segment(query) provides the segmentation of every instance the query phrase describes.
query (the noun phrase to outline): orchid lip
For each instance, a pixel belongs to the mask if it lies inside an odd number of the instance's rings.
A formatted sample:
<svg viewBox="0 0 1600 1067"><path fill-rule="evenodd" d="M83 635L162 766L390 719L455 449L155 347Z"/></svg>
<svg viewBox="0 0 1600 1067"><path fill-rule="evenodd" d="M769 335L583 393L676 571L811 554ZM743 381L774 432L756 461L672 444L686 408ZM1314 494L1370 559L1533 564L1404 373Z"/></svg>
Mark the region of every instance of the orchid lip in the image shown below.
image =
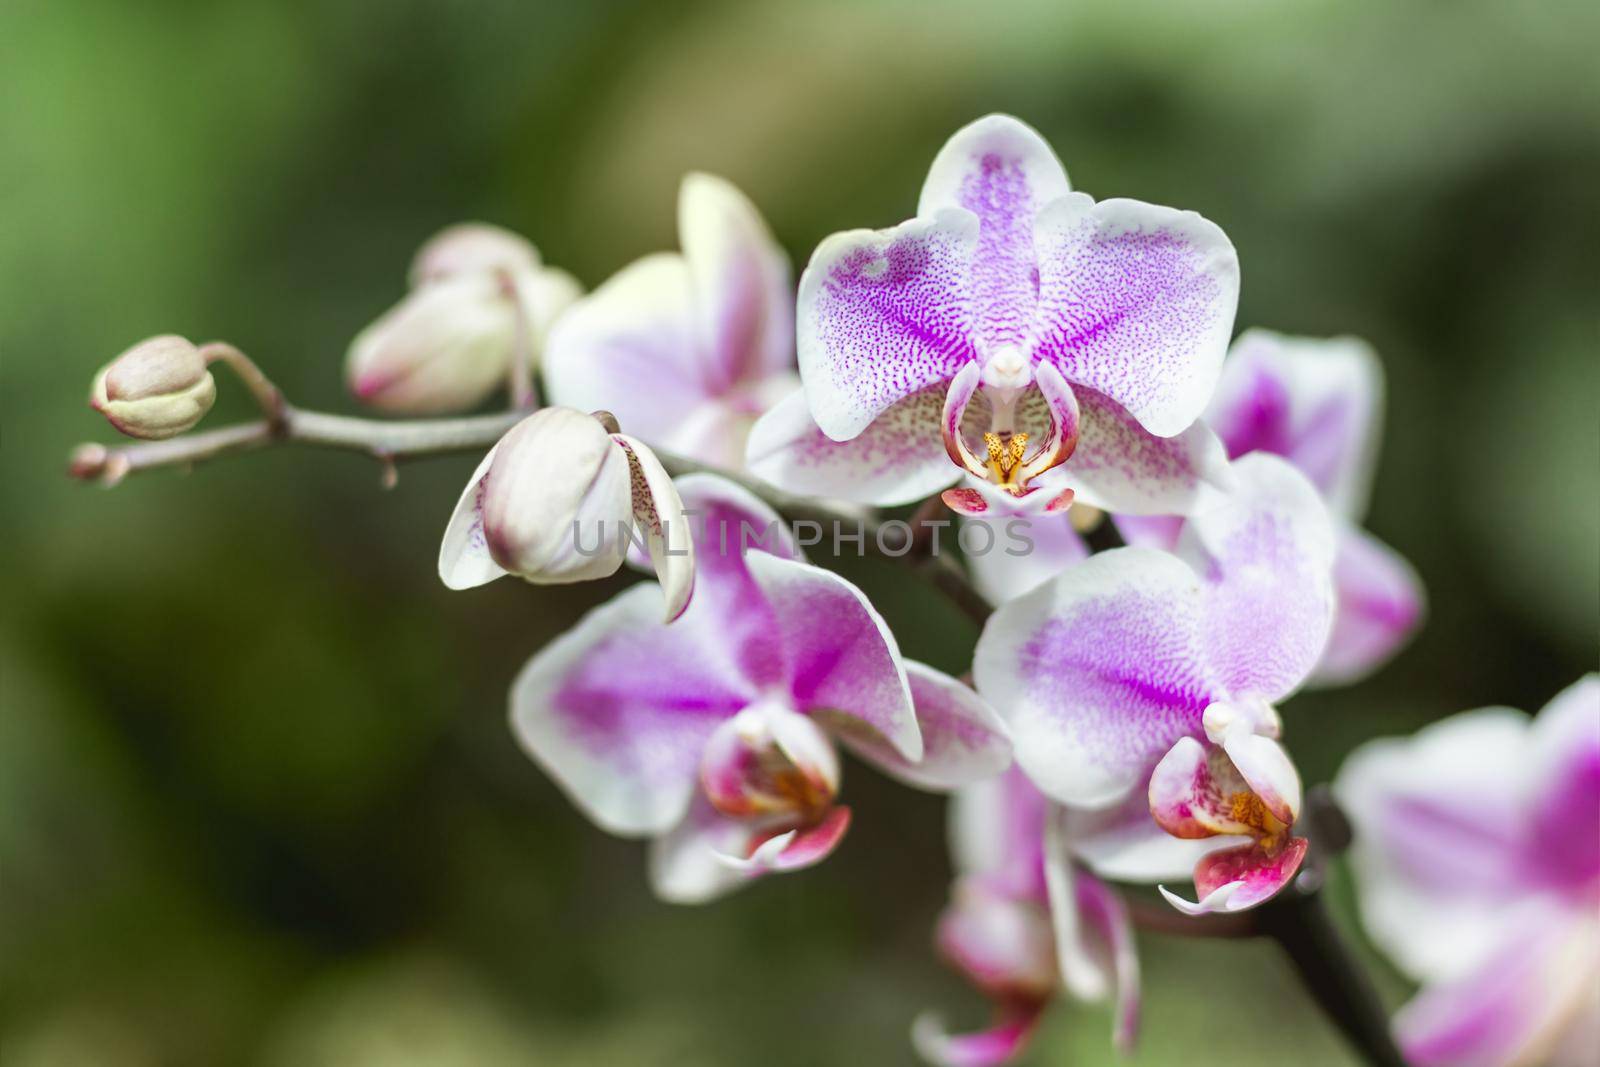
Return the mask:
<svg viewBox="0 0 1600 1067"><path fill-rule="evenodd" d="M1029 482L1068 460L1076 448L1078 433L1078 407L1070 387L1048 363L1029 367L1019 350L1007 348L982 365L971 363L950 382L942 420L942 436L949 458L967 472L1019 498L1033 491ZM1016 409L1023 392L1030 387L1037 388L1045 400L1050 422L1032 449L1028 448L1035 435L1016 428ZM983 455L971 447L961 423L971 398L981 388L991 405L990 428L982 431Z"/></svg>

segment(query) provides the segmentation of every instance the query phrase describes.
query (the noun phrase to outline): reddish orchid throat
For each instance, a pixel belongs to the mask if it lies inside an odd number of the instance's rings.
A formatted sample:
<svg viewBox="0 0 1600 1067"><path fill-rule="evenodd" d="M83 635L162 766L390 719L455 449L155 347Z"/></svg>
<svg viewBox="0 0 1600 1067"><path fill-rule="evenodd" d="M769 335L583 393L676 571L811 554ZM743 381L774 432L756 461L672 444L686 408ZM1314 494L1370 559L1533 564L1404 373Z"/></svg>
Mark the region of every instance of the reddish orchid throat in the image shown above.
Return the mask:
<svg viewBox="0 0 1600 1067"><path fill-rule="evenodd" d="M949 458L970 474L1017 498L1029 495L1035 488L1030 482L1069 459L1078 441L1078 406L1070 386L1049 363L1036 363L1020 348L1007 345L984 360L969 363L952 381L946 397L942 421L942 435ZM987 421L980 416L987 407Z"/></svg>
<svg viewBox="0 0 1600 1067"><path fill-rule="evenodd" d="M764 702L746 708L717 728L705 747L701 763L700 782L707 798L716 809L729 817L761 821L780 829L810 827L823 821L833 807L838 792L840 767L833 743L811 718L775 702Z"/></svg>

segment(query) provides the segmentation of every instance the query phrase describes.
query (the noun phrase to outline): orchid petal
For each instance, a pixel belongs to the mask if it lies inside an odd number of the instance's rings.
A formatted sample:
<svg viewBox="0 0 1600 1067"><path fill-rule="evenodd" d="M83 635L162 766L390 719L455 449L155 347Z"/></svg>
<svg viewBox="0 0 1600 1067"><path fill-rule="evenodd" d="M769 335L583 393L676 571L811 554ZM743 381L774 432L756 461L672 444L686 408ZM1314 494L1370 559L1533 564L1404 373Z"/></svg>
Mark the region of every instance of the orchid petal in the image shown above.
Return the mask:
<svg viewBox="0 0 1600 1067"><path fill-rule="evenodd" d="M784 651L787 683L796 707L806 711L828 710L854 718L878 733L908 761L920 760L924 752L907 678L895 641L883 620L861 592L841 577L821 568L756 552L745 559L751 575L773 610L774 625Z"/></svg>
<svg viewBox="0 0 1600 1067"><path fill-rule="evenodd" d="M1074 453L1079 439L1081 414L1075 392L1054 367L1047 363L1040 363L1035 369L1035 383L1049 414L1048 429L1035 453L1022 466L1018 481L1025 482L1061 465ZM1072 501L1072 490L1067 490L1066 504Z"/></svg>
<svg viewBox="0 0 1600 1067"><path fill-rule="evenodd" d="M1363 530L1349 526L1340 529L1333 574L1337 605L1329 642L1310 679L1317 685L1341 685L1360 680L1394 655L1411 637L1422 619L1424 595L1419 577L1409 563L1394 550Z"/></svg>
<svg viewBox="0 0 1600 1067"><path fill-rule="evenodd" d="M988 996L997 1000L1048 998L1056 988L1058 971L1051 925L1044 900L1013 896L1007 886L979 876L960 878L954 886L951 903L940 916L936 936L941 954Z"/></svg>
<svg viewBox="0 0 1600 1067"><path fill-rule="evenodd" d="M1307 479L1285 461L1269 454L1255 453L1232 464L1238 487L1212 507L1189 518L1177 551L1208 578L1199 633L1216 682L1226 694L1252 694L1274 704L1296 690L1318 661L1326 644L1335 607L1331 577L1336 544L1328 511Z"/></svg>
<svg viewBox="0 0 1600 1067"><path fill-rule="evenodd" d="M670 476L652 451L635 437L616 433L613 438L626 453L632 480L633 516L645 535L649 551L666 603L666 617L669 621L681 615L688 606L694 587L694 547L690 524L684 513L682 502Z"/></svg>
<svg viewBox="0 0 1600 1067"><path fill-rule="evenodd" d="M786 491L880 506L894 506L919 500L951 484L959 475L947 459L939 441L938 420L946 386L940 381L886 408L862 433L843 443L826 436L813 420L804 390L794 392L756 422L749 436L747 464L752 473Z"/></svg>
<svg viewBox="0 0 1600 1067"><path fill-rule="evenodd" d="M1103 808L1116 803L1141 783L1149 767L1181 736L1197 732L1211 692L1199 658L1200 581L1179 559L1152 549L1124 548L1094 555L1046 584L998 608L985 627L975 653L974 674L978 690L1010 726L1019 764L1045 793L1063 804Z"/></svg>
<svg viewBox="0 0 1600 1067"><path fill-rule="evenodd" d="M696 787L703 746L720 723L757 699L756 689L716 642L715 611L708 605L672 626L661 622L661 595L649 585L637 585L585 615L578 624L529 660L511 690L511 727L523 748L592 820L610 832L626 836L662 833L682 820Z"/></svg>
<svg viewBox="0 0 1600 1067"><path fill-rule="evenodd" d="M974 357L970 341L971 315L966 276L977 239L978 219L967 211L948 210L883 231L856 230L832 235L818 247L800 281L797 312L798 360L812 414L821 430L835 441L852 439L888 408L931 385L947 381Z"/></svg>
<svg viewBox="0 0 1600 1067"><path fill-rule="evenodd" d="M1180 515L1131 515L1123 513L1113 517L1117 531L1127 545L1157 548L1167 551L1175 551L1180 539L1184 523Z"/></svg>
<svg viewBox="0 0 1600 1067"><path fill-rule="evenodd" d="M1248 843L1247 837L1229 836L1188 839L1171 836L1153 818L1147 789L1134 791L1121 804L1101 810L1063 809L1063 832L1070 841L1074 857L1100 877L1119 882L1152 883L1189 877L1203 855L1218 848Z"/></svg>
<svg viewBox="0 0 1600 1067"><path fill-rule="evenodd" d="M1280 851L1270 852L1257 845L1251 844L1210 852L1195 867L1195 885L1201 899L1192 904L1174 895L1163 886L1159 891L1177 909L1193 916L1217 912L1231 913L1246 910L1266 902L1288 885L1303 862L1308 846L1306 839L1295 837L1288 839Z"/></svg>
<svg viewBox="0 0 1600 1067"><path fill-rule="evenodd" d="M1203 744L1192 737L1181 737L1155 767L1149 782L1149 809L1156 823L1173 836L1183 838L1204 838L1222 834L1258 835L1268 831L1262 809L1251 804L1255 799L1250 787L1221 749Z"/></svg>
<svg viewBox="0 0 1600 1067"><path fill-rule="evenodd" d="M438 567L441 580L449 589L462 590L484 584L508 573L492 557L483 528L482 499L485 479L496 455L497 446L487 453L470 478L453 512L441 544Z"/></svg>
<svg viewBox="0 0 1600 1067"><path fill-rule="evenodd" d="M552 402L586 411L609 410L626 431L670 452L682 449L678 437L683 415L716 395L695 338L689 269L681 255L658 252L631 263L566 311L555 324L547 340L544 357L545 382Z"/></svg>
<svg viewBox="0 0 1600 1067"><path fill-rule="evenodd" d="M1096 202L1076 192L1057 199L1040 213L1034 230L1039 270L1040 337L1035 350L1071 383L1101 392L1123 407L1149 432L1166 438L1181 433L1202 414L1212 394L1232 330L1239 289L1238 261L1232 245L1217 226L1193 213L1122 199Z"/></svg>
<svg viewBox="0 0 1600 1067"><path fill-rule="evenodd" d="M725 861L723 856L739 853L747 847L752 832L750 821L725 816L712 807L702 794L697 793L686 815L678 824L651 841L649 855L649 877L652 889L658 898L669 903L698 904L710 902L740 887L756 875L750 871L738 869Z"/></svg>
<svg viewBox="0 0 1600 1067"><path fill-rule="evenodd" d="M962 516L975 518L987 515L991 509L990 501L982 491L975 487L968 486L948 489L940 494L941 501L952 511Z"/></svg>
<svg viewBox="0 0 1600 1067"><path fill-rule="evenodd" d="M1579 1051L1570 1060L1556 1057L1569 1030L1600 1013L1594 990L1600 974L1600 921L1591 913L1574 915L1549 908L1538 910L1529 907L1520 914L1498 920L1498 946L1481 965L1457 979L1427 986L1395 1015L1394 1030L1408 1062L1419 1067L1499 1067L1504 1064L1561 1063L1574 1065L1592 1062L1593 1045Z"/></svg>
<svg viewBox="0 0 1600 1067"><path fill-rule="evenodd" d="M1351 337L1320 339L1287 336L1254 328L1237 338L1225 363L1206 418L1226 444L1230 456L1238 457L1255 450L1283 455L1311 479L1336 513L1355 521L1365 512L1381 427L1383 372L1376 355L1366 343Z"/></svg>
<svg viewBox="0 0 1600 1067"><path fill-rule="evenodd" d="M1088 546L1065 515L1046 514L1033 517L1016 516L1003 519L981 520L1003 528L995 533L994 546L989 551L968 553L967 560L976 588L990 603L998 605L1036 588L1065 570L1088 558Z"/></svg>
<svg viewBox="0 0 1600 1067"><path fill-rule="evenodd" d="M1232 480L1221 443L1203 422L1196 422L1173 436L1159 437L1149 432L1125 409L1104 394L1078 387L1074 391L1080 413L1077 446L1061 468L1063 481L1074 489L1080 502L1120 514L1141 515L1189 514L1213 497L1215 491L1230 489Z"/></svg>
<svg viewBox="0 0 1600 1067"><path fill-rule="evenodd" d="M987 469L984 461L969 448L963 434L962 423L968 404L981 382L982 370L978 362L969 362L950 381L941 413L940 429L945 451L952 463L980 478L985 477Z"/></svg>
<svg viewBox="0 0 1600 1067"><path fill-rule="evenodd" d="M1590 674L1557 695L1535 718L1529 740L1528 772L1534 784L1530 819L1531 845L1539 875L1552 884L1573 888L1600 885L1600 675Z"/></svg>
<svg viewBox="0 0 1600 1067"><path fill-rule="evenodd" d="M983 884L996 886L1011 897L1044 903L1046 898L1043 880L1043 838L1050 802L1015 765L1002 774L961 789L952 799L949 811L949 833L952 852L958 874L977 875Z"/></svg>
<svg viewBox="0 0 1600 1067"><path fill-rule="evenodd" d="M1361 888L1361 916L1370 937L1409 975L1427 981L1456 978L1479 963L1492 949L1498 926L1484 920L1527 894L1526 858L1528 783L1510 769L1530 766L1529 721L1525 713L1492 707L1460 714L1428 726L1406 739L1383 739L1365 744L1348 758L1335 780L1335 794L1356 829L1350 859Z"/></svg>
<svg viewBox="0 0 1600 1067"><path fill-rule="evenodd" d="M793 289L788 261L750 199L725 180L705 173L691 173L684 178L678 200L678 230L689 277L701 371L714 393L724 393L738 383L785 372L792 362L794 341Z"/></svg>
<svg viewBox="0 0 1600 1067"><path fill-rule="evenodd" d="M1120 897L1094 875L1076 865L1070 853L1069 812L1056 808L1045 829L1045 872L1058 962L1065 987L1080 1000L1098 1002L1116 993L1112 1040L1122 1052L1129 1052L1137 1037L1140 997L1139 967L1128 910Z"/></svg>
<svg viewBox="0 0 1600 1067"><path fill-rule="evenodd" d="M998 775L1009 767L1012 759L1010 740L1005 726L994 711L965 684L915 660L904 662L923 745L922 759L910 762L876 730L867 728L858 718L821 711L816 715L855 754L906 785L933 791L947 791Z"/></svg>
<svg viewBox="0 0 1600 1067"><path fill-rule="evenodd" d="M1051 148L1035 130L1011 116L995 114L979 119L956 132L936 156L921 193L917 215L927 217L942 209L959 208L977 215L980 225L970 282L980 337L991 350L1002 345L1025 345L1032 326L1039 291L1033 245L1034 219L1043 207L1071 191L1067 176Z"/></svg>
<svg viewBox="0 0 1600 1067"><path fill-rule="evenodd" d="M1241 728L1229 732L1223 743L1225 753L1248 787L1274 817L1286 825L1293 825L1300 811L1302 792L1298 771L1281 745L1272 739Z"/></svg>
<svg viewBox="0 0 1600 1067"><path fill-rule="evenodd" d="M940 1017L932 1013L924 1013L915 1020L912 1031L913 1044L919 1055L934 1067L998 1067L1011 1061L1024 1050L1037 1027L1047 1001L1031 1001L1005 1011L990 1029L959 1035L949 1033Z"/></svg>

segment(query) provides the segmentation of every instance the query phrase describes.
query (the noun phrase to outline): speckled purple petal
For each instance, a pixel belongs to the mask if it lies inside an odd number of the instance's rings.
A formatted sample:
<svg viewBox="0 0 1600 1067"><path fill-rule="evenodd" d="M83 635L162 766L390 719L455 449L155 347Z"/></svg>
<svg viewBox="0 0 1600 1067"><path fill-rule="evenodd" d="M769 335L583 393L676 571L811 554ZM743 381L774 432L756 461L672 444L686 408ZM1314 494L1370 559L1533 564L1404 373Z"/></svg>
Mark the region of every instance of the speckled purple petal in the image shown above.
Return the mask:
<svg viewBox="0 0 1600 1067"><path fill-rule="evenodd" d="M867 728L858 717L823 711L815 712L816 718L827 725L831 733L861 758L900 781L915 788L944 792L993 777L1009 768L1013 754L1006 727L993 710L963 683L923 664L908 660L904 663L923 744L922 759L910 762L876 730Z"/></svg>
<svg viewBox="0 0 1600 1067"><path fill-rule="evenodd" d="M1108 397L1087 388L1074 389L1079 405L1079 435L1076 449L1060 469L1062 482L1076 491L1079 502L1121 514L1144 515L1188 514L1215 492L1231 485L1226 456L1220 443L1205 424L1198 421L1173 437L1157 437L1145 429L1132 415Z"/></svg>
<svg viewBox="0 0 1600 1067"><path fill-rule="evenodd" d="M1394 550L1360 528L1342 524L1333 571L1337 604L1329 642L1310 680L1317 685L1341 685L1356 682L1387 662L1409 641L1422 621L1425 592L1413 567Z"/></svg>
<svg viewBox="0 0 1600 1067"><path fill-rule="evenodd" d="M1334 607L1332 576L1335 547L1333 528L1326 508L1308 480L1280 457L1257 452L1232 464L1237 488L1213 506L1189 518L1177 549L1207 580L1199 632L1207 664L1222 693L1233 696L1254 695L1274 704L1297 689L1321 657L1330 630Z"/></svg>
<svg viewBox="0 0 1600 1067"><path fill-rule="evenodd" d="M1126 547L1095 555L1031 592L1000 607L987 623L976 648L974 673L978 690L1010 725L1018 762L1045 794L1065 804L1092 807L1112 806L1141 784L1149 767L1180 737L1199 732L1202 713L1214 697L1199 653L1200 581L1178 558L1153 550Z"/></svg>
<svg viewBox="0 0 1600 1067"><path fill-rule="evenodd" d="M947 381L975 356L971 342L972 318L968 274L977 238L978 218L965 210L948 210L884 231L855 230L832 235L818 247L800 281L797 311L798 359L812 416L825 434L835 440L850 440L893 404L936 383Z"/></svg>
<svg viewBox="0 0 1600 1067"><path fill-rule="evenodd" d="M720 617L714 604L697 602L677 623L662 623L660 593L650 585L638 585L589 613L570 631L549 644L525 665L511 689L511 727L523 747L591 819L610 832L626 835L660 834L685 815L696 782L703 745L719 723L756 699L760 693L720 639Z"/></svg>
<svg viewBox="0 0 1600 1067"><path fill-rule="evenodd" d="M1011 116L994 114L975 121L954 134L936 157L922 190L917 215L930 216L940 209L960 208L975 214L981 221L970 284L981 338L991 350L1003 344L1023 345L1030 337L1040 285L1033 243L1034 218L1042 207L1071 191L1066 174L1051 148L1035 130Z"/></svg>
<svg viewBox="0 0 1600 1067"><path fill-rule="evenodd" d="M787 259L751 200L724 179L702 173L692 173L683 178L678 203L679 237L688 270L701 376L714 394L724 395L738 385L788 371L794 354L794 311L791 272Z"/></svg>
<svg viewBox="0 0 1600 1067"><path fill-rule="evenodd" d="M747 463L753 474L788 492L833 498L878 506L894 506L919 500L951 484L960 474L946 456L939 435L939 417L946 386L940 381L887 408L859 435L846 442L833 441L815 425L803 390L793 393L757 421L750 434Z"/></svg>
<svg viewBox="0 0 1600 1067"><path fill-rule="evenodd" d="M1036 221L1035 238L1040 274L1040 322L1036 351L1072 383L1102 392L1129 411L1151 434L1176 436L1199 417L1210 400L1229 340L1238 298L1239 272L1234 248L1219 228L1196 214L1118 198L1097 203L1084 194L1068 194L1049 205Z"/></svg>
<svg viewBox="0 0 1600 1067"><path fill-rule="evenodd" d="M678 618L687 608L694 593L695 573L693 533L684 514L681 500L670 476L654 453L640 439L624 434L613 434L612 439L624 450L630 470L633 520L643 536L665 600L665 616L668 621Z"/></svg>
<svg viewBox="0 0 1600 1067"><path fill-rule="evenodd" d="M1240 335L1231 348L1206 417L1235 459L1252 451L1265 451L1284 456L1311 479L1337 513L1356 521L1364 512L1378 447L1383 389L1382 368L1370 346L1354 338L1300 338L1253 328Z"/></svg>
<svg viewBox="0 0 1600 1067"><path fill-rule="evenodd" d="M923 757L923 747L906 674L895 641L883 619L856 587L834 573L803 563L752 552L745 562L771 608L785 660L787 685L795 707L803 711L828 710L856 718L887 740L905 759L915 762Z"/></svg>

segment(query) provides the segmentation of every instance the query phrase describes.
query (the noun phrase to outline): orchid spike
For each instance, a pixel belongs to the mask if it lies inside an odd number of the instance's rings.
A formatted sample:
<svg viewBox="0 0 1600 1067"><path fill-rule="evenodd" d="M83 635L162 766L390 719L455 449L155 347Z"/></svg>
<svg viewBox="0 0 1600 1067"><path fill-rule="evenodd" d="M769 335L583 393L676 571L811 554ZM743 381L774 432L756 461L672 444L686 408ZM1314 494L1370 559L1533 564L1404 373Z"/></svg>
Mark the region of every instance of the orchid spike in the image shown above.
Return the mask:
<svg viewBox="0 0 1600 1067"><path fill-rule="evenodd" d="M551 334L545 360L547 382L553 401L584 409L610 409L626 427L657 447L716 466L736 468L744 463L746 438L756 418L799 384L794 369L793 293L789 263L753 204L727 180L696 172L683 179L678 202L678 226L682 252L651 254L628 266L575 305Z"/></svg>
<svg viewBox="0 0 1600 1067"><path fill-rule="evenodd" d="M990 115L958 131L937 155L924 185L916 217L891 230L835 233L818 247L800 281L797 315L798 356L804 387L761 419L750 438L753 471L786 489L882 505L905 503L941 491L962 475L1015 498L1045 505L1069 488L1084 502L1138 514L1189 510L1206 482L1227 483L1221 444L1197 419L1211 395L1231 330L1238 292L1238 265L1232 246L1219 228L1197 215L1129 200L1096 201L1070 187L1060 162L1037 132L1010 116ZM1041 495L1041 477L1056 470L1061 479Z"/></svg>
<svg viewBox="0 0 1600 1067"><path fill-rule="evenodd" d="M1373 740L1351 754L1335 780L1335 792L1356 828L1352 857L1362 918L1371 937L1422 989L1396 1016L1393 1029L1409 1063L1422 1067L1510 1067L1536 1063L1572 1067L1592 1063L1600 1018L1600 675L1590 674L1561 692L1535 718L1501 707L1462 713L1428 726L1411 738Z"/></svg>
<svg viewBox="0 0 1600 1067"><path fill-rule="evenodd" d="M1153 815L1163 827L1187 837L1246 835L1245 852L1210 852L1196 866L1197 881L1211 889L1201 908L1235 910L1261 902L1291 878L1304 847L1288 832L1299 810L1299 777L1275 740L1281 727L1273 705L1297 689L1322 654L1333 612L1331 573L1335 542L1326 509L1306 478L1277 456L1251 455L1235 464L1236 490L1188 521L1175 555L1138 547L1101 552L995 611L979 640L973 672L978 690L1006 719L1017 742L1017 762L1047 796L1065 805L1093 810L1114 808L1148 783Z"/></svg>
<svg viewBox="0 0 1600 1067"><path fill-rule="evenodd" d="M944 791L996 774L1011 762L1010 744L1004 726L970 688L922 664L904 661L882 619L854 585L806 563L775 512L748 492L717 476L697 475L680 479L677 490L696 519L696 596L679 621L663 625L653 591L633 588L599 607L529 661L512 688L512 728L523 747L597 825L616 834L651 838L651 884L662 899L680 902L708 901L764 874L807 867L831 853L846 832L853 814L838 802L841 786L838 744L911 786Z"/></svg>
<svg viewBox="0 0 1600 1067"><path fill-rule="evenodd" d="M553 406L534 413L514 426L486 455L464 489L444 535L439 558L439 577L452 589L469 589L510 573L536 584L562 584L606 577L620 569L631 546L643 544L661 582L668 621L686 609L694 589L695 567L690 525L673 482L651 449L627 434L609 432L594 415Z"/></svg>

